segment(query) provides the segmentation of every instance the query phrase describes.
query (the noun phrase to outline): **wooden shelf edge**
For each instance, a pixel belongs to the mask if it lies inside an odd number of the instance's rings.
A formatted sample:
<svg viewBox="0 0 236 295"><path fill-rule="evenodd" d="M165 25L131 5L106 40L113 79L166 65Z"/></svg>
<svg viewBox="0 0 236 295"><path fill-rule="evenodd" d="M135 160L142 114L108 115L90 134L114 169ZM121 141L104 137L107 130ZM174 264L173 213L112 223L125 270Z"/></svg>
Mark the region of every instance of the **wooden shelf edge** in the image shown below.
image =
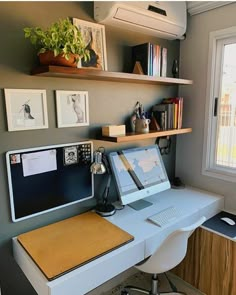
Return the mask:
<svg viewBox="0 0 236 295"><path fill-rule="evenodd" d="M133 74L129 73L113 72L103 71L95 69L80 68L66 67L47 65L49 66L40 66L32 70L31 73L33 75L49 77L56 77L71 78L84 79L106 81L115 81L120 82L139 83L148 84L173 85L190 85L194 82L191 80L177 78L163 77L158 77L145 75Z"/></svg>
<svg viewBox="0 0 236 295"><path fill-rule="evenodd" d="M170 136L175 135L188 133L192 132L192 128L181 128L183 129L178 129L159 131L151 131L148 133L127 133L127 134L123 136L104 137L100 138L105 141L107 141L119 143L133 141L147 139L161 137L166 136Z"/></svg>

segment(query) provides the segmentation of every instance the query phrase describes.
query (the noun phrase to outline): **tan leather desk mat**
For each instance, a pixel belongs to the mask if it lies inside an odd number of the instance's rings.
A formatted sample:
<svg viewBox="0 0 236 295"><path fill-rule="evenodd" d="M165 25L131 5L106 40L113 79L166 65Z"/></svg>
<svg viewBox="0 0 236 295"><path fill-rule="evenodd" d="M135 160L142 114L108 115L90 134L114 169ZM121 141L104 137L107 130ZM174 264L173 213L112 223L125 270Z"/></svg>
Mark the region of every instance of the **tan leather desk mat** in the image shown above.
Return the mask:
<svg viewBox="0 0 236 295"><path fill-rule="evenodd" d="M134 237L95 213L89 212L40 228L20 235L16 238L45 275L48 280L52 280L65 273L72 270L129 242L133 240Z"/></svg>

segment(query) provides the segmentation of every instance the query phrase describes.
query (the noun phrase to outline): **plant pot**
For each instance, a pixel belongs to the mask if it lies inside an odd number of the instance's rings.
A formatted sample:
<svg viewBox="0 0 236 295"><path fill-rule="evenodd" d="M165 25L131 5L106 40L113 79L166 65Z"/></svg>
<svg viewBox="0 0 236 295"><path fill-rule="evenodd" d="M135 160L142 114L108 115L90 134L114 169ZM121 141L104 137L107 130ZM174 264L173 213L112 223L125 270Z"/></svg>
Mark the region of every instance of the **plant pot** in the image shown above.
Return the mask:
<svg viewBox="0 0 236 295"><path fill-rule="evenodd" d="M41 65L53 65L62 66L73 67L77 67L77 63L76 60L78 57L78 55L74 54L70 54L70 56L69 60L68 60L60 54L58 56L54 56L54 55L53 51L47 51L43 53L40 53L39 56L39 60Z"/></svg>

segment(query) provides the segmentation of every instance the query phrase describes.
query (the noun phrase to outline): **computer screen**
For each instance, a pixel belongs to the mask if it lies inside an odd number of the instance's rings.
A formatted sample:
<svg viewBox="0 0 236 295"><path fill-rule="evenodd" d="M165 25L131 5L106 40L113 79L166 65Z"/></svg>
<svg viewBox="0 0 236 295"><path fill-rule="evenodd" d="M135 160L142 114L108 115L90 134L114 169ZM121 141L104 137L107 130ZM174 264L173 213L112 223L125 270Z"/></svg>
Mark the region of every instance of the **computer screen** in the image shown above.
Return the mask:
<svg viewBox="0 0 236 295"><path fill-rule="evenodd" d="M140 200L157 193L170 188L170 184L166 172L157 144L151 146L141 147L123 150L116 152L109 153L109 159L111 167L115 180L121 203L124 205Z"/></svg>
<svg viewBox="0 0 236 295"><path fill-rule="evenodd" d="M6 158L8 178L10 200L12 220L15 222L47 212L86 200L94 196L94 187L93 176L90 171L90 167L92 159L93 151L92 141L80 142L42 147L10 151L6 153Z"/></svg>

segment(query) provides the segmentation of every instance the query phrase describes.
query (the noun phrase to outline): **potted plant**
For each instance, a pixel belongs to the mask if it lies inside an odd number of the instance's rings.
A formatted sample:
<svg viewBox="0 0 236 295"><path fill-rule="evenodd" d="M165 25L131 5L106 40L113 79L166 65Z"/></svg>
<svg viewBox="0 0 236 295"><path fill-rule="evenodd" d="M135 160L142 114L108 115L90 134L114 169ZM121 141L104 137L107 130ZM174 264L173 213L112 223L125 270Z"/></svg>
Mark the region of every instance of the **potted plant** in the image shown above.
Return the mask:
<svg viewBox="0 0 236 295"><path fill-rule="evenodd" d="M24 28L25 38L29 38L31 43L37 48L40 64L46 65L50 64L55 65L69 66L76 67L79 60L80 59L88 60L90 57L81 33L77 27L73 25L69 18L61 19L53 24L45 30L39 27L34 27L32 28L28 27Z"/></svg>

